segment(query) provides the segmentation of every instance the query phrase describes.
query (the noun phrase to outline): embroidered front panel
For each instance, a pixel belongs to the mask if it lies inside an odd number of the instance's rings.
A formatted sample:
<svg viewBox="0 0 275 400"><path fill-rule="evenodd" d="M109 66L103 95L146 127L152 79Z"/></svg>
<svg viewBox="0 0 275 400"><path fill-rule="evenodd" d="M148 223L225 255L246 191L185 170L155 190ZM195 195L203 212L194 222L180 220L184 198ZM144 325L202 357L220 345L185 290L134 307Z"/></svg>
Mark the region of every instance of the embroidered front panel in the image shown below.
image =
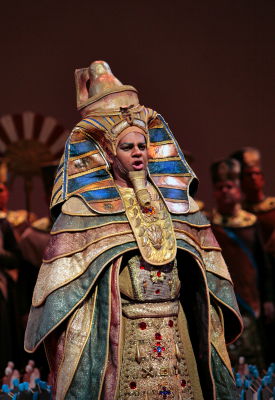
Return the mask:
<svg viewBox="0 0 275 400"><path fill-rule="evenodd" d="M164 202L160 197L157 191L152 185L148 184L148 192L150 193L151 201L151 207L141 207L138 202L133 189L121 187L118 188L123 199L127 217L132 229L142 256L147 262L156 265L162 265L172 261L176 256L177 246L171 217L166 207Z"/></svg>
<svg viewBox="0 0 275 400"><path fill-rule="evenodd" d="M180 338L177 315L164 317L160 315L155 318L137 318L135 319L125 318L125 337L118 399L124 400L131 399L144 399L157 400L164 399L194 399L193 395L188 371L185 359L184 348Z"/></svg>
<svg viewBox="0 0 275 400"><path fill-rule="evenodd" d="M135 299L141 301L161 301L175 299L180 289L180 282L178 276L177 265L175 260L165 265L160 266L156 266L149 264L140 256L133 256L128 263L128 267L131 279Z"/></svg>

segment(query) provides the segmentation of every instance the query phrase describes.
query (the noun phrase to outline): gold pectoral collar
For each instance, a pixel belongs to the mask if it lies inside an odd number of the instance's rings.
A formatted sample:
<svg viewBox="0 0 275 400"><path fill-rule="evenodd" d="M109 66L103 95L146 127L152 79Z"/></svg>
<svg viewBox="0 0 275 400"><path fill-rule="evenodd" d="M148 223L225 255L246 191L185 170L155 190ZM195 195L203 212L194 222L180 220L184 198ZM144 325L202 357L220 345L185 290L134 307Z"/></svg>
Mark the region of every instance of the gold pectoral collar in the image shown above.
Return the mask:
<svg viewBox="0 0 275 400"><path fill-rule="evenodd" d="M139 204L134 191L132 188L118 188L123 200L127 216L137 242L139 249L144 260L149 263L155 265L163 265L168 263L175 259L176 255L176 241L172 221L169 213L163 201L160 197L157 191L151 184L146 184L151 197L151 209L143 209Z"/></svg>

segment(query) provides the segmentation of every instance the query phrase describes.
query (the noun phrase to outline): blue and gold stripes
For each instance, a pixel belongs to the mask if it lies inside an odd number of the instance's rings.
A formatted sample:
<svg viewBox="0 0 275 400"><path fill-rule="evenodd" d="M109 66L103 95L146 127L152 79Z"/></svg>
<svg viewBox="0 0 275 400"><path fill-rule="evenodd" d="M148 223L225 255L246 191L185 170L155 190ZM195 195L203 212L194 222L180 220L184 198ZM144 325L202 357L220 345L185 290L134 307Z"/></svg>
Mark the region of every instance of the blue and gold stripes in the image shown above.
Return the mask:
<svg viewBox="0 0 275 400"><path fill-rule="evenodd" d="M161 160L162 159L149 160L149 164L148 167L151 175L157 175L161 174L170 175L174 175L185 174L189 172L179 157L176 157L178 158Z"/></svg>
<svg viewBox="0 0 275 400"><path fill-rule="evenodd" d="M114 126L121 117L115 115L99 117L87 117L74 129L66 143L65 150L56 175L51 204L51 208L74 195L79 195L94 211L105 214L113 214L124 210L123 204L107 164L103 151L100 146L99 137L104 137L104 131L110 131L110 127ZM148 168L151 178L160 191L171 213L184 213L188 211L188 188L191 181L195 176L193 172L185 160L182 152L164 119L159 114L149 124L150 143ZM144 120L149 115L155 115L153 110L143 108L137 116Z"/></svg>
<svg viewBox="0 0 275 400"><path fill-rule="evenodd" d="M189 210L188 189L190 184L195 175L187 163L180 148L168 126L162 116L158 114L158 125L152 123L153 127L149 131L150 136L149 163L148 167L151 177L160 191L163 197L166 201L170 212L175 213L185 213Z"/></svg>
<svg viewBox="0 0 275 400"><path fill-rule="evenodd" d="M186 190L171 188L165 187L161 187L159 188L162 194L162 195L165 199L181 201L188 201L188 197L187 192Z"/></svg>
<svg viewBox="0 0 275 400"><path fill-rule="evenodd" d="M101 202L120 199L119 194L114 184L113 178L108 170L106 162L98 146L92 138L88 138L80 129L75 129L67 140L63 160L60 164L55 181L52 197L51 207L54 207L59 202L68 198L73 195L79 195L89 204L95 202Z"/></svg>
<svg viewBox="0 0 275 400"><path fill-rule="evenodd" d="M166 130L162 128L154 128L150 129L150 142L152 143L159 142L163 142L171 140L171 138Z"/></svg>
<svg viewBox="0 0 275 400"><path fill-rule="evenodd" d="M106 170L102 169L100 169L94 172L83 173L76 177L73 177L69 178L68 183L68 193L73 193L77 192L81 189L93 183L98 182L104 180L105 180L109 177L106 174Z"/></svg>
<svg viewBox="0 0 275 400"><path fill-rule="evenodd" d="M85 156L85 154L88 154L94 151L98 151L98 150L94 144L86 139L85 140L73 143L71 143L70 148L70 156L71 158Z"/></svg>

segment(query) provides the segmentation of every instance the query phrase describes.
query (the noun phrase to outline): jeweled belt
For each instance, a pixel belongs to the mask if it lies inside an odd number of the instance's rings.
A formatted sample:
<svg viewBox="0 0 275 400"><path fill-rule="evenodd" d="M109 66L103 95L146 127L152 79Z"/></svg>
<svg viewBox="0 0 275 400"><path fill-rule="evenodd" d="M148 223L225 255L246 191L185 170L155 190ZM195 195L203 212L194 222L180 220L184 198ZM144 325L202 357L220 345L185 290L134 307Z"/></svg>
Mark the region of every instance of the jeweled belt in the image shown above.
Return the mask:
<svg viewBox="0 0 275 400"><path fill-rule="evenodd" d="M167 317L178 316L179 308L179 300L175 300L171 301L154 303L149 302L145 303L122 303L122 312L124 316L131 319L144 318L148 318Z"/></svg>

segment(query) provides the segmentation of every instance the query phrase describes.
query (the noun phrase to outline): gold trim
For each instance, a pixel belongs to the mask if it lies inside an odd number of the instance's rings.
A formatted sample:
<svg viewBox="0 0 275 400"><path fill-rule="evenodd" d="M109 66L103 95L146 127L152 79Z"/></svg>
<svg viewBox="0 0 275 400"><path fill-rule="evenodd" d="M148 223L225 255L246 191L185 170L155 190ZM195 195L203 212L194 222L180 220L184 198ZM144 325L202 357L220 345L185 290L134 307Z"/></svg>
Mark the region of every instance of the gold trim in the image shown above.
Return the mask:
<svg viewBox="0 0 275 400"><path fill-rule="evenodd" d="M178 156L171 156L173 157L159 158L160 159L156 158L150 158L149 157L148 162L155 162L172 161L181 161L181 158ZM166 174L168 173L164 174L164 175L168 175ZM173 176L171 175L169 174L169 176ZM151 161L152 160L154 161Z"/></svg>
<svg viewBox="0 0 275 400"><path fill-rule="evenodd" d="M102 166L90 169L88 171L82 172L72 175L68 176L68 180L73 179L78 177L87 175L93 172L97 172L96 171L104 169L107 170L105 165Z"/></svg>
<svg viewBox="0 0 275 400"><path fill-rule="evenodd" d="M85 193L85 190L83 189L87 188L93 184L89 183L87 185L83 185L80 190L78 187L78 189L74 191L69 193L69 198L74 195L82 195L80 194ZM98 187L93 189L93 187L91 190L103 189L111 187L114 187L112 186L106 186L104 187ZM103 183L109 180L111 182L113 181L108 177L106 178L101 181L99 181ZM77 215L81 215L83 214L79 214Z"/></svg>
<svg viewBox="0 0 275 400"><path fill-rule="evenodd" d="M78 155L79 156L70 157L68 161L71 162L69 161L74 161L79 159L87 157L94 154L100 154L98 150L92 150L92 151Z"/></svg>
<svg viewBox="0 0 275 400"><path fill-rule="evenodd" d="M184 221L176 219L173 217L172 216L172 221L175 222L177 222L189 225L190 226L200 228L207 228L211 227L211 224L210 223L206 225L199 225L193 224L187 221Z"/></svg>
<svg viewBox="0 0 275 400"><path fill-rule="evenodd" d="M87 139L84 139L73 141L73 138L72 141L71 140L70 145L73 144L83 143L87 141ZM72 133L79 133L78 131L74 131L74 129ZM79 129L83 134L85 133L80 130L83 128L76 128Z"/></svg>
<svg viewBox="0 0 275 400"><path fill-rule="evenodd" d="M171 176L180 177L189 177L192 175L189 173L184 173L178 174L180 173L174 173L176 174L169 173L169 178L170 176L173 177ZM162 176L168 176L167 173L154 173L149 175L152 177L153 179L153 177Z"/></svg>
<svg viewBox="0 0 275 400"><path fill-rule="evenodd" d="M150 147L153 146L160 146L168 144L174 144L172 145L176 144L172 141L174 140L164 140L166 141L158 142L151 142L150 140Z"/></svg>
<svg viewBox="0 0 275 400"><path fill-rule="evenodd" d="M122 199L119 197L113 197L115 198L108 199L92 200L92 203L104 203L109 202L109 203L113 201L120 200ZM82 198L85 201L84 197L82 195L83 192L81 193L78 193L78 196ZM101 212L100 214L106 215L106 212ZM94 189L90 189L93 190L97 190L102 188L96 188ZM121 211L117 211L116 213L121 213ZM107 187L107 188L114 187L116 186L109 186L111 187ZM88 206L89 204L90 200L89 202L87 201ZM98 211L97 211L98 213L100 212Z"/></svg>
<svg viewBox="0 0 275 400"><path fill-rule="evenodd" d="M179 190L185 191L189 190L187 189L189 188L185 187L186 188L173 186L166 184L160 184L158 187L160 188L158 189L165 188ZM179 200L177 201L181 201L183 200Z"/></svg>
<svg viewBox="0 0 275 400"><path fill-rule="evenodd" d="M185 203L189 205L189 201L188 199L184 200L173 199L165 197L164 196L165 201L178 204L179 203L183 204ZM160 188L163 186L158 187ZM183 190L182 188L181 190Z"/></svg>
<svg viewBox="0 0 275 400"><path fill-rule="evenodd" d="M50 232L51 235L54 235L62 233L75 232L79 232L88 230L93 229L99 228L105 226L113 224L120 224L122 223L127 224L127 221L112 221L104 224L98 225L97 225L93 227L88 227L81 229L73 229L67 230L69 229L64 230L54 231L55 232ZM75 216L81 216L77 214L76 214ZM72 214L68 214L66 215L70 215ZM96 216L98 215L93 215ZM45 262L47 262L46 260Z"/></svg>

